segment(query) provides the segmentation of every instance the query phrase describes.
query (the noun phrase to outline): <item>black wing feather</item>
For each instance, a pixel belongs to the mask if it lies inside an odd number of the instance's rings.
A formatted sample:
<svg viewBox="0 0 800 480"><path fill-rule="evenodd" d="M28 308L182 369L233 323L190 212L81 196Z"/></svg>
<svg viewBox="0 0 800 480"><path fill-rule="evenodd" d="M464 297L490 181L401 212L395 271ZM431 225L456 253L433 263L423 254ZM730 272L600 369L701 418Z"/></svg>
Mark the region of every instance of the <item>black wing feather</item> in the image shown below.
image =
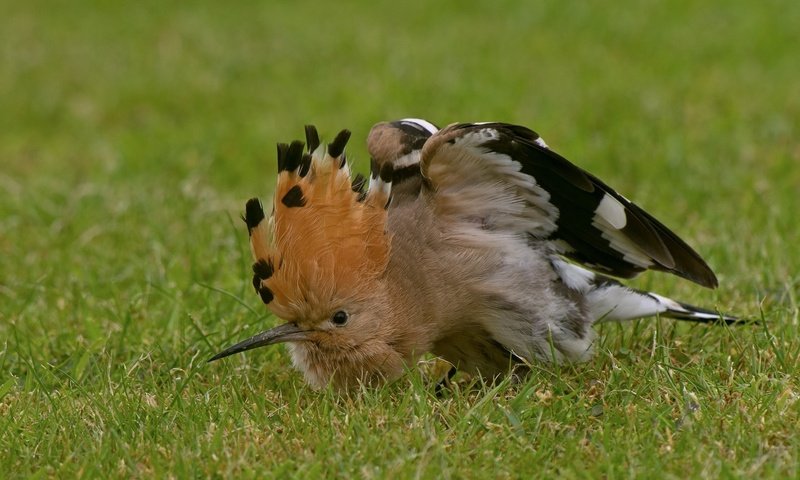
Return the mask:
<svg viewBox="0 0 800 480"><path fill-rule="evenodd" d="M707 287L716 287L718 282L713 272L699 255L673 232L645 211L619 194L596 177L576 166L544 145L537 133L525 127L500 123L454 125L445 130L463 130L459 136L485 129L492 129L498 134L482 145L490 151L503 154L520 163L522 172L534 178L537 184L550 194L550 202L559 209L556 231L550 233L547 239L565 241L572 249L563 254L592 268L599 269L620 277L630 278L648 268L672 273ZM593 224L596 210L607 194L624 207L626 224L614 233L624 240L636 245L652 262L648 265L626 259L624 254L614 248L602 230Z"/></svg>

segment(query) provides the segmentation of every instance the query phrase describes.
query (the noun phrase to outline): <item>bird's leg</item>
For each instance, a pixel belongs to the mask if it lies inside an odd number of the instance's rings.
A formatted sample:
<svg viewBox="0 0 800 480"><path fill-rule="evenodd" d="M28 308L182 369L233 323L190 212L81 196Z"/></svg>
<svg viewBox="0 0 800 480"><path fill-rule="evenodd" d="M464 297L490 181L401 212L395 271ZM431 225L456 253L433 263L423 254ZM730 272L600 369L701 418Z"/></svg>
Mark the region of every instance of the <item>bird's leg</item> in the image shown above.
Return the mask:
<svg viewBox="0 0 800 480"><path fill-rule="evenodd" d="M437 397L441 397L444 392L445 388L450 388L451 384L451 380L457 372L457 368L453 365L449 370L447 374L436 384L435 389L435 393Z"/></svg>

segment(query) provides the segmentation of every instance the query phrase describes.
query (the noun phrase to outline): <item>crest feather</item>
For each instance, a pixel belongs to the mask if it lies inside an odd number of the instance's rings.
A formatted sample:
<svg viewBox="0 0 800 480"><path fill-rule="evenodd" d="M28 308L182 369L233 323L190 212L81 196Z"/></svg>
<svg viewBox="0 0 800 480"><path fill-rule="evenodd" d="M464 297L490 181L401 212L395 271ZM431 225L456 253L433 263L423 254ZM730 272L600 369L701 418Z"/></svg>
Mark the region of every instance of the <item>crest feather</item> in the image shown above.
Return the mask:
<svg viewBox="0 0 800 480"><path fill-rule="evenodd" d="M369 295L369 283L384 272L388 261L390 241L385 229L391 182L373 178L366 196L354 187L343 149L351 133L344 129L327 148L320 145L315 127L306 126L306 135L313 152L303 154L303 143L298 141L278 145L278 176L272 214L267 221L262 213L250 212L261 207L256 198L248 202L246 219L263 220L254 225L248 220L252 249L257 264L274 266L268 278L258 277L263 268L255 269L254 285L259 292L266 288L272 294L269 305L274 314L285 318L298 313L304 304L327 304L338 299Z"/></svg>

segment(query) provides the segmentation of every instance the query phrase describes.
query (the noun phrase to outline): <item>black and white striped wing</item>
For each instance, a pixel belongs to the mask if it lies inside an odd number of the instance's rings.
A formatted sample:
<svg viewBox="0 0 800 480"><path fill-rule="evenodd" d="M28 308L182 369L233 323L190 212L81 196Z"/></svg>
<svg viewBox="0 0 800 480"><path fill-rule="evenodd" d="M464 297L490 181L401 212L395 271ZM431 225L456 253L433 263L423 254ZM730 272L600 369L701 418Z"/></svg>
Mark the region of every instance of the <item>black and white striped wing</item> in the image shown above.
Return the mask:
<svg viewBox="0 0 800 480"><path fill-rule="evenodd" d="M389 178L392 183L392 192L393 202L401 202L409 198L415 198L419 193L422 186L422 178L420 174L420 156L423 147L428 140L439 131L438 127L425 120L412 118L394 121L377 123L372 129L367 140L367 145L371 159L371 183L382 177L384 181Z"/></svg>
<svg viewBox="0 0 800 480"><path fill-rule="evenodd" d="M437 203L443 215L457 215L468 221L482 222L484 228L508 231L526 232L536 239L551 242L559 253L591 268L619 277L630 278L647 269L666 271L708 287L717 287L717 279L703 259L689 246L660 222L589 173L574 165L550 149L536 133L524 127L500 123L454 124L434 134L425 142L420 155L421 174L436 192Z"/></svg>

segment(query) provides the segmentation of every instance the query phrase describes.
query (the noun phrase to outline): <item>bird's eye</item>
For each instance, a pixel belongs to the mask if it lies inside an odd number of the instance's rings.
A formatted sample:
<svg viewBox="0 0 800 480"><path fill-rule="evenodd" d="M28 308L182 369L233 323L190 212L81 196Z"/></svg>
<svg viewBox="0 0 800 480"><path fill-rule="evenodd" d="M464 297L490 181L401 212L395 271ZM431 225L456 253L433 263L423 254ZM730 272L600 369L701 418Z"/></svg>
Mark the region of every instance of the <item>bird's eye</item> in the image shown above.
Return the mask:
<svg viewBox="0 0 800 480"><path fill-rule="evenodd" d="M331 322L336 326L344 326L347 322L349 318L349 314L344 311L336 311L331 318Z"/></svg>

